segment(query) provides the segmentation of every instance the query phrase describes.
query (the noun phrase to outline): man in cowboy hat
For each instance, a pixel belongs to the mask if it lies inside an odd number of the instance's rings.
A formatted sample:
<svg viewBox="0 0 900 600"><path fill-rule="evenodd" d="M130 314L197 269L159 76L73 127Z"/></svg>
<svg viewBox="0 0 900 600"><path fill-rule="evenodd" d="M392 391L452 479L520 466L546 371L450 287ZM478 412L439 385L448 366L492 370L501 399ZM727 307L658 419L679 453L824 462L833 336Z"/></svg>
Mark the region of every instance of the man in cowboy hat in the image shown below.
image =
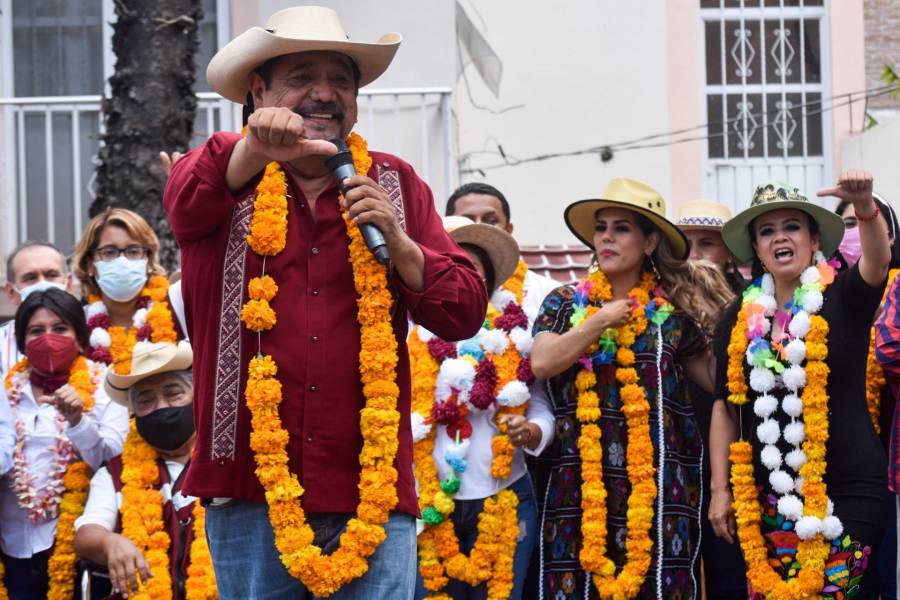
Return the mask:
<svg viewBox="0 0 900 600"><path fill-rule="evenodd" d="M104 382L105 391L112 400L128 408L135 418L136 430L129 435L139 435L158 455L155 466L159 471L159 490L162 496L164 528L171 541L168 550L170 564L175 565L172 589L174 598L183 598L190 557L189 550L194 537L192 522L196 498L182 494L182 473L194 447L195 434L193 417L192 352L190 344L183 341L178 343L140 343L134 350L130 373L122 376L109 369ZM145 555L137 545L141 542L122 536L122 468L140 468L140 465L125 465L121 455L109 461L94 474L84 512L76 521L75 551L79 556L107 568L112 593L126 594L138 591L138 575L144 583L153 576ZM92 585L105 585L104 579L91 577Z"/></svg>
<svg viewBox="0 0 900 600"><path fill-rule="evenodd" d="M358 88L374 80L387 68L401 40L398 34L387 34L374 44L350 41L333 10L309 6L284 9L230 42L211 61L206 74L212 88L233 101L252 104L246 136L220 132L173 165L164 200L181 251L184 295L195 354L197 446L186 476L185 489L212 502L207 518L207 534L223 597L267 597L310 593L282 565L250 446L251 419L244 398L249 360L262 348L280 366L277 375L283 395L279 413L290 438L286 446L290 470L303 486L302 505L317 545L331 551L359 502L361 431L359 420L364 398L360 378L360 331L353 271L348 259L348 236L342 210L359 224L372 223L383 233L392 262L388 284L394 296L391 325L398 342L399 438L396 462L398 504L385 525L386 539L367 560L365 575L343 586L337 594L344 597L412 597L415 563L415 518L418 508L413 479L408 359L405 343L408 315L444 339L467 339L480 328L486 305L486 291L470 260L444 231L429 189L406 162L395 156L371 151L372 169L344 181L351 191L341 197L324 160L337 150L328 140L347 137L356 121ZM275 257L260 257L246 243L254 207L254 191L266 165L274 162L285 172L287 185L286 245ZM272 303L278 324L258 336L240 322L248 281L264 272L275 279L279 289Z"/></svg>

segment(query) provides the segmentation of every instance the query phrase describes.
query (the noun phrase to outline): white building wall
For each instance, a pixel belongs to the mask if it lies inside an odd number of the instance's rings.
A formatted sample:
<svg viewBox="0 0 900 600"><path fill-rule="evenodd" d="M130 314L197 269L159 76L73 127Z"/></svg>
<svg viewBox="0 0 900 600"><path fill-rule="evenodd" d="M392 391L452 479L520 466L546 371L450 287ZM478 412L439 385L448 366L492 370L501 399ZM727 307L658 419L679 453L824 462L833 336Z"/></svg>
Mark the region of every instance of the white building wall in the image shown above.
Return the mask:
<svg viewBox="0 0 900 600"><path fill-rule="evenodd" d="M895 118L885 123L882 123L863 133L847 138L841 148L841 169L864 169L870 171L874 178L874 189L888 200L896 210L900 212L900 171L897 167L900 154L900 118Z"/></svg>
<svg viewBox="0 0 900 600"><path fill-rule="evenodd" d="M455 100L459 131L458 154L463 158L470 154L469 168L503 163L496 147L499 142L508 157L526 158L547 153L568 152L668 131L666 3L655 0L578 0L557 4L531 0L496 0L489 2L462 0L463 7L504 63L500 97L495 99L471 65L467 71L472 97L480 104L495 110L523 105L499 114L476 108L470 101L462 80L458 83ZM668 201L671 184L669 148L617 153L612 160L604 164L596 154L555 159L463 175L463 181L482 180L502 190L511 203L516 237L521 244L576 242L563 223L563 207L575 200L599 196L610 178L621 175L639 179L658 189Z"/></svg>

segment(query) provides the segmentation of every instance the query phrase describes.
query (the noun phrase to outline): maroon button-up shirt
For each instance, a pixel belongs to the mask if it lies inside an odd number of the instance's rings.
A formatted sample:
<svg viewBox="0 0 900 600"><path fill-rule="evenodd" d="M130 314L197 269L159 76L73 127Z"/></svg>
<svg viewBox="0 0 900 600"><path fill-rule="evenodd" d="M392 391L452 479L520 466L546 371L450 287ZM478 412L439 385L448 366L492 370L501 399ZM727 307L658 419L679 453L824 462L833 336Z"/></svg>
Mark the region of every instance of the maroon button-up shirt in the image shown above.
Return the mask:
<svg viewBox="0 0 900 600"><path fill-rule="evenodd" d="M278 377L284 389L280 415L291 437L288 446L291 467L305 489L301 504L309 512L354 512L358 503L359 455L362 445L358 414L364 404L359 375L359 328L352 270L348 260L348 237L338 204L338 188L332 186L315 201L315 220L303 194L289 179L288 244L280 254L266 259L266 272L275 278L280 290L272 303L278 317L275 329L261 333L261 351L272 355L279 366ZM204 497L231 497L263 502L263 491L254 473L255 463L249 445L250 415L244 401L248 362L258 349L257 337L239 322L240 308L247 299L246 282L261 273L262 258L247 248L246 240L255 183L241 193L232 195L225 183L226 166L239 135L221 132L177 162L165 189L165 206L181 251L185 308L194 351L194 407L198 438L184 485L187 494ZM425 285L421 293L407 289L396 275L391 280L397 294L392 323L398 342L400 435L397 459L399 510L416 515L410 420L410 374L406 346L407 314L442 338L456 340L473 336L484 319L487 293L469 258L444 231L429 189L408 164L393 156L372 151L373 167L368 176L378 179L377 166L391 171L401 184L407 234L421 247L425 258Z"/></svg>

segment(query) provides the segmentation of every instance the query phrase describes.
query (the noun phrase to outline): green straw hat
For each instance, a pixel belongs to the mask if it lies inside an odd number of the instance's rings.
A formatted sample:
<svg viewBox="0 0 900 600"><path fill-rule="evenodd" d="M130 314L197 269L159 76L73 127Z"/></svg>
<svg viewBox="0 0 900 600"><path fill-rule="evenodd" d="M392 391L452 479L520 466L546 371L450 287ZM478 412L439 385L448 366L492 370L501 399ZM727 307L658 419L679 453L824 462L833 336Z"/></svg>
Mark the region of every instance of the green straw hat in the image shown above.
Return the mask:
<svg viewBox="0 0 900 600"><path fill-rule="evenodd" d="M751 262L755 255L751 242L750 227L752 221L764 213L781 209L796 209L807 213L818 224L820 239L820 249L825 256L831 256L837 249L843 237L844 229L843 219L835 213L812 202L795 187L781 181L770 181L757 186L752 199L750 207L739 213L726 223L722 230L722 236L727 246L740 262Z"/></svg>

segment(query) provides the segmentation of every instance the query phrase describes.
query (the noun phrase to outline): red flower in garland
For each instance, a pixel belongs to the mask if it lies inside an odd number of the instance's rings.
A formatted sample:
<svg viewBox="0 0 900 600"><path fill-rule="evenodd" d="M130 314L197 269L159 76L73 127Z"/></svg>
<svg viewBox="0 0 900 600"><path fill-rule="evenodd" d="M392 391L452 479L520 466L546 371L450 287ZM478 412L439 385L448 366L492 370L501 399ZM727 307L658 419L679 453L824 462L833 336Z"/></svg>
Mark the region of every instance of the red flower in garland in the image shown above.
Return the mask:
<svg viewBox="0 0 900 600"><path fill-rule="evenodd" d="M432 408L432 412L429 421L439 424L449 425L457 421L462 418L465 418L465 414L457 403L455 397L443 402L435 402Z"/></svg>
<svg viewBox="0 0 900 600"><path fill-rule="evenodd" d="M458 358L456 344L448 342L434 336L427 344L431 356L440 363L441 362L448 358Z"/></svg>
<svg viewBox="0 0 900 600"><path fill-rule="evenodd" d="M104 329L108 329L111 325L109 314L104 312L93 315L87 322L89 330L99 327Z"/></svg>
<svg viewBox="0 0 900 600"><path fill-rule="evenodd" d="M516 379L529 385L534 382L536 378L532 370L530 358L526 356L522 358L517 369Z"/></svg>
<svg viewBox="0 0 900 600"><path fill-rule="evenodd" d="M145 323L137 330L136 335L136 339L139 341L146 341L150 339L151 335L151 329L150 325Z"/></svg>
<svg viewBox="0 0 900 600"><path fill-rule="evenodd" d="M504 309L502 314L494 319L494 327L498 329L502 329L508 333L517 327L527 328L528 324L528 318L520 304L513 302L509 302Z"/></svg>
<svg viewBox="0 0 900 600"><path fill-rule="evenodd" d="M105 364L110 364L112 361L112 356L108 348L102 347L94 348L90 358L95 362L101 362Z"/></svg>
<svg viewBox="0 0 900 600"><path fill-rule="evenodd" d="M485 410L496 402L495 390L498 382L498 377L496 369L492 359L488 358L481 361L478 366L475 376L474 381L469 397L469 402L478 409Z"/></svg>

